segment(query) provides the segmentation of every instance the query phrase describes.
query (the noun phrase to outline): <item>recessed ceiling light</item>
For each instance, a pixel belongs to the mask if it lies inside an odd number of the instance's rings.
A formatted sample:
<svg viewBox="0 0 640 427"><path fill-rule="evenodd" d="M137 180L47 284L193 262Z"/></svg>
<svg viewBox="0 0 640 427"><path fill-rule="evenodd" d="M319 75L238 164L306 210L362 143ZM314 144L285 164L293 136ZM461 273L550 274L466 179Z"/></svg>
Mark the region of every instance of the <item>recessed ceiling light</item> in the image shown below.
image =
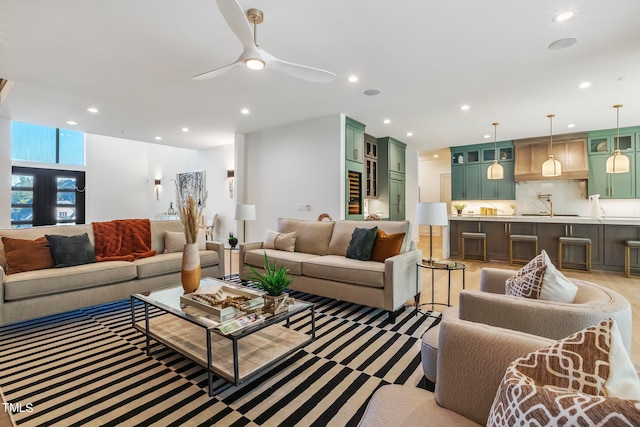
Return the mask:
<svg viewBox="0 0 640 427"><path fill-rule="evenodd" d="M155 136L155 140L162 140L162 137L158 136Z"/></svg>
<svg viewBox="0 0 640 427"><path fill-rule="evenodd" d="M351 76L349 76L348 81L352 83L357 82L359 80L357 76L353 75Z"/></svg>
<svg viewBox="0 0 640 427"><path fill-rule="evenodd" d="M389 119L384 119L383 123L386 124L390 124L391 122L391 120Z"/></svg>
<svg viewBox="0 0 640 427"><path fill-rule="evenodd" d="M575 44L578 40L577 38L565 38L554 41L548 47L548 49L553 50L557 50L567 48Z"/></svg>
<svg viewBox="0 0 640 427"><path fill-rule="evenodd" d="M433 156L434 158L438 158L440 156L438 154L434 154Z"/></svg>
<svg viewBox="0 0 640 427"><path fill-rule="evenodd" d="M373 96L377 95L381 93L381 91L377 89L368 89L364 91L364 94L369 96Z"/></svg>
<svg viewBox="0 0 640 427"><path fill-rule="evenodd" d="M618 79L619 81L623 81L628 79L629 77L625 75L624 76L620 76Z"/></svg>
<svg viewBox="0 0 640 427"><path fill-rule="evenodd" d="M591 86L591 82L585 81L581 83L577 86L581 89L585 89Z"/></svg>
<svg viewBox="0 0 640 427"><path fill-rule="evenodd" d="M489 134L485 134L484 137L486 139L490 138L490 135Z"/></svg>
<svg viewBox="0 0 640 427"><path fill-rule="evenodd" d="M87 108L87 111L91 113L95 113L94 114L99 112L100 111L96 108L94 107L91 107Z"/></svg>
<svg viewBox="0 0 640 427"><path fill-rule="evenodd" d="M413 136L413 132L408 132L407 131L406 136L409 137Z"/></svg>
<svg viewBox="0 0 640 427"><path fill-rule="evenodd" d="M77 125L77 122L70 120L71 121L67 121L66 123L73 126Z"/></svg>
<svg viewBox="0 0 640 427"><path fill-rule="evenodd" d="M460 108L460 110L465 111L470 109L470 106L465 104L466 105L462 105Z"/></svg>
<svg viewBox="0 0 640 427"><path fill-rule="evenodd" d="M241 109L241 113L245 115L246 115L250 113L250 110L246 108L242 108L244 109Z"/></svg>
<svg viewBox="0 0 640 427"><path fill-rule="evenodd" d="M181 130L184 132L189 132L189 128L185 127L184 126Z"/></svg>
<svg viewBox="0 0 640 427"><path fill-rule="evenodd" d="M554 22L562 22L570 19L574 16L574 12L572 11L564 11L555 16L553 19Z"/></svg>
<svg viewBox="0 0 640 427"><path fill-rule="evenodd" d="M575 126L575 124L568 124L567 127L570 128L574 128Z"/></svg>

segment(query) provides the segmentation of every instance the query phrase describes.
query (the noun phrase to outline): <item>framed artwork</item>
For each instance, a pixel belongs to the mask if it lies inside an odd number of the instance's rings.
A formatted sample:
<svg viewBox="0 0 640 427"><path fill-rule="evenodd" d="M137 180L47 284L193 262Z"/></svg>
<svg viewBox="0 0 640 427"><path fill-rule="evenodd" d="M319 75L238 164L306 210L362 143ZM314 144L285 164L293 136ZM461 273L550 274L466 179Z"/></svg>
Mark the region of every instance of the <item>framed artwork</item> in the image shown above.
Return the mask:
<svg viewBox="0 0 640 427"><path fill-rule="evenodd" d="M180 200L185 201L190 196L194 197L197 203L198 208L203 208L206 201L205 176L205 170L197 171L180 173L176 174L177 190L180 196Z"/></svg>

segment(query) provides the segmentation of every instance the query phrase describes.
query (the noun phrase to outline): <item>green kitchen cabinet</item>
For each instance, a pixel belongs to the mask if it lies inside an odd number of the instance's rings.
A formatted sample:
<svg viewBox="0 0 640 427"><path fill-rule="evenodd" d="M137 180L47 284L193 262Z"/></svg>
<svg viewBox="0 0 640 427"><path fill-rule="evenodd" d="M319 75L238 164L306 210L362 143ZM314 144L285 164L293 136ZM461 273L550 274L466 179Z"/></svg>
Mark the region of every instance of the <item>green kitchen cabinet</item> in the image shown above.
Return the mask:
<svg viewBox="0 0 640 427"><path fill-rule="evenodd" d="M589 132L588 141L588 155L597 154L609 154L619 147L621 152L632 152L636 150L635 135L637 128L621 128L620 131L619 146L617 143L617 133L616 129L601 130Z"/></svg>
<svg viewBox="0 0 640 427"><path fill-rule="evenodd" d="M514 159L514 149L512 141L499 141L494 147L494 143L480 144L458 147L451 147L451 166L452 200L515 200ZM488 180L487 175L487 169L493 161L497 150L500 165L504 168L504 178L500 180Z"/></svg>
<svg viewBox="0 0 640 427"><path fill-rule="evenodd" d="M406 181L405 177L406 167L406 144L391 137L385 137L377 139L378 157L378 201L388 206L389 220L405 220L406 216Z"/></svg>
<svg viewBox="0 0 640 427"><path fill-rule="evenodd" d="M346 160L360 163L364 163L364 143L365 125L347 117L345 124L345 156Z"/></svg>
<svg viewBox="0 0 640 427"><path fill-rule="evenodd" d="M481 177L481 198L484 200L515 200L514 161L501 161L500 164L503 167L504 175L503 179L499 179L491 180L487 178L487 169L492 163L485 164L482 166Z"/></svg>
<svg viewBox="0 0 640 427"><path fill-rule="evenodd" d="M635 169L637 153L624 153L629 157L630 163L630 172L618 174L606 174L606 161L610 153L589 156L589 172L588 191L589 195L600 194L600 199L615 199L636 198L636 186L637 174Z"/></svg>
<svg viewBox="0 0 640 427"><path fill-rule="evenodd" d="M403 180L389 179L389 220L396 221L401 221L405 220L406 210L406 202L405 197L406 193L405 186L405 181Z"/></svg>
<svg viewBox="0 0 640 427"><path fill-rule="evenodd" d="M482 165L478 163L473 164L469 164L452 166L451 171L452 193L452 200L476 200L481 199L481 181Z"/></svg>

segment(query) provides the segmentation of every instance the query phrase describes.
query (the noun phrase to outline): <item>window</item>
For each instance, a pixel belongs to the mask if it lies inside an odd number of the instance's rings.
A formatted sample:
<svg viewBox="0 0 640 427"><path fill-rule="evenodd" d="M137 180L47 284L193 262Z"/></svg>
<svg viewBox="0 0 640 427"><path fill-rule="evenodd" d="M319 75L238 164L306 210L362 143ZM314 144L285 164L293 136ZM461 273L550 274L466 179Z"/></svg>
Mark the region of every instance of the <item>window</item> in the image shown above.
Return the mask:
<svg viewBox="0 0 640 427"><path fill-rule="evenodd" d="M65 130L35 125L19 122L12 122L12 160L39 162L54 164L84 165L84 151L85 135L81 132Z"/></svg>
<svg viewBox="0 0 640 427"><path fill-rule="evenodd" d="M18 167L13 167L11 201L11 222L12 228L21 228L44 225L85 224L85 197L84 193L85 181L85 173L81 171L73 171L33 168Z"/></svg>

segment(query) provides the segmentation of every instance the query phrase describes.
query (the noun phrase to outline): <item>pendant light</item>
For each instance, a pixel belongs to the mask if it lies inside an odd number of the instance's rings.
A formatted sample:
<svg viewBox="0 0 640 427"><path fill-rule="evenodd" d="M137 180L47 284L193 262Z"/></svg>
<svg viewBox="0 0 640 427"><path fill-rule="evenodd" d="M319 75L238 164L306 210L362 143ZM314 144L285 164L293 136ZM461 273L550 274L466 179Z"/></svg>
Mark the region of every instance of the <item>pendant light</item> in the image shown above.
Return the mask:
<svg viewBox="0 0 640 427"><path fill-rule="evenodd" d="M492 164L488 167L487 172L487 179L491 180L498 179L503 179L504 175L504 171L503 166L498 163L497 138L497 127L500 123L495 122L491 124L494 126L494 159Z"/></svg>
<svg viewBox="0 0 640 427"><path fill-rule="evenodd" d="M550 120L550 137L549 156L547 160L542 164L542 176L549 177L561 176L561 165L559 161L554 158L553 151L552 123L553 118L556 115L552 114L546 115Z"/></svg>
<svg viewBox="0 0 640 427"><path fill-rule="evenodd" d="M630 162L629 158L625 155L621 153L619 146L619 109L624 105L618 104L613 106L616 110L616 114L617 118L616 123L616 148L614 152L606 161L606 173L610 174L619 173L626 173L630 172Z"/></svg>

